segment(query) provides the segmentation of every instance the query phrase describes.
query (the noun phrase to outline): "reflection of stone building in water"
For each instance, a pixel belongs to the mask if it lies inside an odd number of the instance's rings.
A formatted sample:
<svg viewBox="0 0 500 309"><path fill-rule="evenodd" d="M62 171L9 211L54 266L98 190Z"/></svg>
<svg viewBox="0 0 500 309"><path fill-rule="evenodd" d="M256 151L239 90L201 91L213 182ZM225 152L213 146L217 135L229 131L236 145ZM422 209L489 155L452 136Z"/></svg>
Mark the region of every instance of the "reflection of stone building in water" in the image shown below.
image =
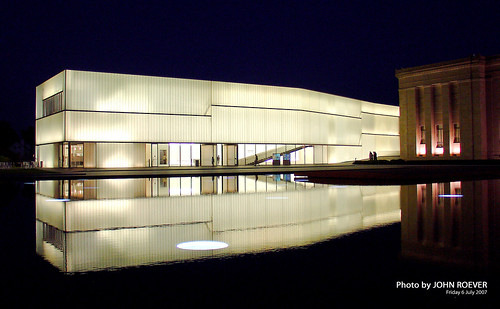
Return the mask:
<svg viewBox="0 0 500 309"><path fill-rule="evenodd" d="M401 186L401 193L402 256L427 260L479 266L486 266L492 264L498 266L500 255L500 230L498 226L500 219L500 180L482 180L458 182L424 184Z"/></svg>
<svg viewBox="0 0 500 309"><path fill-rule="evenodd" d="M370 187L366 186L333 186L292 181L294 177L244 176L226 176L222 177L193 177L134 179L112 179L45 181L37 181L36 208L37 253L63 271L74 272L171 262L215 256L256 252L305 245L379 225L400 222L399 186ZM176 247L180 242L211 240L228 243L228 248L212 251L197 251L181 250Z"/></svg>
<svg viewBox="0 0 500 309"><path fill-rule="evenodd" d="M481 56L473 56L469 58L397 70L396 75L399 81L400 119L400 155L402 159L443 159L500 159L500 56L485 57Z"/></svg>

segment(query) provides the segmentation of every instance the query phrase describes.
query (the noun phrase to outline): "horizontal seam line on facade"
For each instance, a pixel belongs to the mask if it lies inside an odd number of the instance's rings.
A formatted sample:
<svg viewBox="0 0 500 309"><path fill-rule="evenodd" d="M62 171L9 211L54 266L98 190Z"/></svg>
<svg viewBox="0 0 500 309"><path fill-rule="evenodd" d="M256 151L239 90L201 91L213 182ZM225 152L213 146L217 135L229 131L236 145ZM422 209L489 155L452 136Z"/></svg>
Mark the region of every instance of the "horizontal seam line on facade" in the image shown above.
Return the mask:
<svg viewBox="0 0 500 309"><path fill-rule="evenodd" d="M363 133L361 134L372 135L387 136L397 137L401 136L398 134L388 134L372 133L365 133L361 132Z"/></svg>
<svg viewBox="0 0 500 309"><path fill-rule="evenodd" d="M212 117L212 115L187 114L183 114L163 113L158 113L138 112L134 112L112 111L104 111L82 110L76 110L70 109L72 110L66 109L68 110L63 110L56 113L39 118L35 119L38 120L48 117L61 112L78 112L97 113L101 113L122 114L130 114L135 115L133 114L142 115L155 115L174 116L183 116L204 117Z"/></svg>
<svg viewBox="0 0 500 309"><path fill-rule="evenodd" d="M43 224L49 225L59 231L65 233L80 233L93 232L97 232L105 230L112 230L135 229L154 228L161 227L165 227L183 225L192 225L210 222L208 221L198 221L186 223L172 223L160 224L140 226L128 227L122 227L106 228L98 229L82 230L64 231L58 228L53 226L46 222L40 219L35 220ZM88 199L86 200L71 200L68 202L89 201L97 201L110 200L108 199ZM184 195L187 196L200 196L198 195ZM47 198L52 198L51 196ZM43 195L41 196L48 197Z"/></svg>
<svg viewBox="0 0 500 309"><path fill-rule="evenodd" d="M398 118L400 117L397 115L390 115L377 113L369 112L365 112L363 111L360 113L371 114L371 115L384 116Z"/></svg>
<svg viewBox="0 0 500 309"><path fill-rule="evenodd" d="M57 115L56 114L64 112L64 110L62 110L57 112L44 116L43 116L39 118L34 119L37 120L35 121L40 120L46 118L53 115Z"/></svg>
<svg viewBox="0 0 500 309"><path fill-rule="evenodd" d="M206 117L212 117L212 115L186 114L160 113L136 112L110 111L103 111L81 110L63 110L35 119L38 120L60 113L67 111L70 112L78 112L101 113L107 113L130 114L153 115L178 116L183 116ZM211 105L213 106L220 107L243 108L262 109L279 110L296 111L313 113L329 115L357 119L361 119L361 117L350 116L330 113L314 111L309 111L301 109L287 109L279 108L257 107L238 106L222 105ZM369 114L373 115L400 118L396 115L391 115L368 112L361 111L361 113Z"/></svg>
<svg viewBox="0 0 500 309"><path fill-rule="evenodd" d="M185 116L204 117L211 117L211 115L190 114L185 114L165 113L160 113L140 112L134 112L114 111L103 111L83 110L66 110L64 111L75 112L79 112L100 113L110 113L125 114L129 114L150 115L155 115L176 116Z"/></svg>
<svg viewBox="0 0 500 309"><path fill-rule="evenodd" d="M253 145L251 144L260 145L299 145L322 146L348 147L362 147L362 145L348 144L316 144L294 143L236 143L230 142L232 143L204 142L153 142L131 141L87 141L77 140L79 141L73 140L68 140L62 141L51 142L36 144L36 146L50 145L54 144L65 143L117 143L140 144L201 144L209 144L213 145L217 144L234 145L240 145L238 144L244 145L248 144ZM398 134L394 136L399 136Z"/></svg>
<svg viewBox="0 0 500 309"><path fill-rule="evenodd" d="M322 112L316 111L312 111L301 109L296 109L278 108L262 107L242 106L224 105L212 104L212 106L218 107L239 108L257 109L278 110L289 111L304 112L320 114L335 116L342 117L357 119L361 119L361 117L352 116L336 114L332 113Z"/></svg>

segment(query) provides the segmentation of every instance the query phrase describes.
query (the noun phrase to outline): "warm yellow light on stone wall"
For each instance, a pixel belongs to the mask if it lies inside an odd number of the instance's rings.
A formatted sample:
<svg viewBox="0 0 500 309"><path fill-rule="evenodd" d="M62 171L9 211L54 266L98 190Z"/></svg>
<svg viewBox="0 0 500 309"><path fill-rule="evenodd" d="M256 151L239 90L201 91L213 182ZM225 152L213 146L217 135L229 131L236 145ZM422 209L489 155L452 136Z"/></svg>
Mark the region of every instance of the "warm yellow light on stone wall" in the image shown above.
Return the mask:
<svg viewBox="0 0 500 309"><path fill-rule="evenodd" d="M418 149L417 154L421 156L425 156L426 154L426 145L424 144L420 144L418 147Z"/></svg>
<svg viewBox="0 0 500 309"><path fill-rule="evenodd" d="M454 155L460 155L461 151L461 144L459 143L453 143L451 149L451 154Z"/></svg>

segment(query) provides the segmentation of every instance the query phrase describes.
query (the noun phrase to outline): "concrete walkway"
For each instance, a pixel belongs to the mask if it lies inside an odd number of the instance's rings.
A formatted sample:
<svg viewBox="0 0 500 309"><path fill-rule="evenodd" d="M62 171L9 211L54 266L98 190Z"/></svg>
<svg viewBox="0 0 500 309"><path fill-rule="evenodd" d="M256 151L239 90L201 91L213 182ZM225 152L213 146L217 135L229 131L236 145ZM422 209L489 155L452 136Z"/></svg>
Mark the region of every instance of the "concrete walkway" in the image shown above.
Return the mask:
<svg viewBox="0 0 500 309"><path fill-rule="evenodd" d="M460 162L443 164L434 164L422 162L417 165L413 164L397 164L393 163L387 164L354 164L350 162L337 164L272 166L274 165L252 166L226 166L204 167L170 167L142 168L108 168L104 169L92 168L49 168L5 170L0 171L0 178L5 179L43 180L52 179L114 178L163 177L198 176L241 175L286 174L294 174L300 176L306 176L313 182L325 182L338 181L361 183L392 183L450 181L466 179L490 179L500 178L500 164L495 162L490 164L461 164Z"/></svg>
<svg viewBox="0 0 500 309"><path fill-rule="evenodd" d="M278 166L269 165L257 166L226 166L204 167L166 167L144 168L108 168L104 169L92 168L74 168L70 169L64 168L55 168L37 169L44 172L39 175L38 179L64 179L87 178L103 178L146 177L163 177L186 176L206 176L229 175L245 175L268 174L283 174L310 171L320 171L332 169L348 169L354 167L349 163L344 164L328 165L300 165Z"/></svg>

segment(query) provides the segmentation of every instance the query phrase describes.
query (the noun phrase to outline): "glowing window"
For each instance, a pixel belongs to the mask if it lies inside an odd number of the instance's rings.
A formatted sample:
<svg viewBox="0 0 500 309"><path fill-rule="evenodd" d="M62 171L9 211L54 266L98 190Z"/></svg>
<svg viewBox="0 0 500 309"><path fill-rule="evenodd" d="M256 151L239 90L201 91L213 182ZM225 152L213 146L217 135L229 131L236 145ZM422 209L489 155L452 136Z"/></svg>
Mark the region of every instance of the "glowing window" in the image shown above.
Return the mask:
<svg viewBox="0 0 500 309"><path fill-rule="evenodd" d="M454 126L454 141L452 142L456 143L460 143L460 125L455 123Z"/></svg>
<svg viewBox="0 0 500 309"><path fill-rule="evenodd" d="M426 143L425 138L425 126L420 126L420 144L424 144Z"/></svg>
<svg viewBox="0 0 500 309"><path fill-rule="evenodd" d="M443 148L443 129L442 125L436 125L436 135L437 143L436 147L439 148Z"/></svg>

